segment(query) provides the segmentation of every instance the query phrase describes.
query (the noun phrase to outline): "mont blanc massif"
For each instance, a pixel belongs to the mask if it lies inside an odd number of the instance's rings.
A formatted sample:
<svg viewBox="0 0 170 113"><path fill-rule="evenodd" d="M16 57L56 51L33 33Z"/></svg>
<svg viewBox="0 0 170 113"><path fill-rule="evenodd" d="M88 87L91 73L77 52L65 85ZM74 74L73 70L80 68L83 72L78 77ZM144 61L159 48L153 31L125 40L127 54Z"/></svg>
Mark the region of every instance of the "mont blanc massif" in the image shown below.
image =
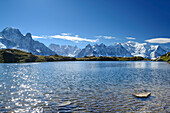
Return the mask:
<svg viewBox="0 0 170 113"><path fill-rule="evenodd" d="M0 33L0 49L17 49L22 50L27 52L31 52L32 54L39 55L52 55L57 54L63 56L78 57L76 58L87 56L107 56L116 57L114 56L121 57L125 57L140 56L146 58L154 59L157 58L166 53L170 51L159 45L153 45L146 43L140 43L132 41L129 41L125 43L117 43L108 46L102 43L98 45L99 44L90 45L89 43L85 48L81 49L76 46L64 45L50 44L49 47L45 46L44 44L39 42L32 39L31 33L26 33L28 34L24 35L17 29L11 27L7 27L1 32Z"/></svg>

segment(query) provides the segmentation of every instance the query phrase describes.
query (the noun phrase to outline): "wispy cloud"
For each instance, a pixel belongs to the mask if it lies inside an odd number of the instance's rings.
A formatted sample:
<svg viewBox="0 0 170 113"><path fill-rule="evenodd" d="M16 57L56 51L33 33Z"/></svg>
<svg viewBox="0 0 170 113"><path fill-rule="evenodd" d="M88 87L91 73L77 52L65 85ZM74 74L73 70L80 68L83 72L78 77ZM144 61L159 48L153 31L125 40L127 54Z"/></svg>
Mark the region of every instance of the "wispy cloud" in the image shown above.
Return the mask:
<svg viewBox="0 0 170 113"><path fill-rule="evenodd" d="M72 36L68 35L56 35L52 36L48 36L52 38L61 39L68 40L76 42L76 43L80 41L94 42L97 42L99 40L97 39L88 39L79 37L79 35Z"/></svg>
<svg viewBox="0 0 170 113"><path fill-rule="evenodd" d="M33 35L32 38L35 39L53 39L51 38L60 39L73 41L77 43L80 41L94 42L98 42L100 40L98 39L91 39L83 38L78 35L73 35L70 33L61 33L61 35L47 36L37 36Z"/></svg>
<svg viewBox="0 0 170 113"><path fill-rule="evenodd" d="M126 39L135 40L137 38L131 37L126 37Z"/></svg>
<svg viewBox="0 0 170 113"><path fill-rule="evenodd" d="M155 38L151 39L145 40L146 42L153 43L170 43L170 38Z"/></svg>
<svg viewBox="0 0 170 113"><path fill-rule="evenodd" d="M72 33L61 33L61 35L65 36L72 35Z"/></svg>
<svg viewBox="0 0 170 113"><path fill-rule="evenodd" d="M117 37L109 36L96 36L94 37L100 38L111 39L115 39Z"/></svg>
<svg viewBox="0 0 170 113"><path fill-rule="evenodd" d="M47 37L43 36L38 36L32 35L32 38L35 39L47 39Z"/></svg>

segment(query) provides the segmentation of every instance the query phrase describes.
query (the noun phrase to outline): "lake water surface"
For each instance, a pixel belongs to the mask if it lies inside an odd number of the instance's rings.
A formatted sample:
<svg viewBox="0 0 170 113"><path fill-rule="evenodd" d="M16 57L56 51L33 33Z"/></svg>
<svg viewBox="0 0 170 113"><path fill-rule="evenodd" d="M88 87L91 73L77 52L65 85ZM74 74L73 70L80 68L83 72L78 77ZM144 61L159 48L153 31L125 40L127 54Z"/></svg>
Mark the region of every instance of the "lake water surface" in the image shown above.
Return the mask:
<svg viewBox="0 0 170 113"><path fill-rule="evenodd" d="M12 63L0 64L0 112L31 112L35 111L40 112L104 112L134 112L132 111L141 112L170 112L170 64L163 62L136 62L112 61L90 62L92 61L80 62L76 61L74 62L61 62L39 63ZM151 96L147 98L143 99L136 98L131 94L138 90L146 90L151 92Z"/></svg>

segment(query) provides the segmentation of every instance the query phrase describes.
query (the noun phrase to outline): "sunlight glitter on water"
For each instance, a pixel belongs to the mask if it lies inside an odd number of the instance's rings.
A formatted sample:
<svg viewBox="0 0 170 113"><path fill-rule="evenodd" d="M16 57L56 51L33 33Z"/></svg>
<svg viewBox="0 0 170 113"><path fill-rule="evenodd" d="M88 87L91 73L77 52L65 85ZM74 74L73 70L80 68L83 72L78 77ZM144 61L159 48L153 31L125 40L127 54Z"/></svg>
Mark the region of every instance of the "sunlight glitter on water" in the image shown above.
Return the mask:
<svg viewBox="0 0 170 113"><path fill-rule="evenodd" d="M162 62L55 62L51 63L41 63L35 64L30 63L25 65L21 64L0 64L0 112L68 112L130 112L134 111L139 112L170 112L170 104L169 106L170 98L170 76L170 68L169 64ZM137 90L146 90L151 92L151 96L145 99L138 99L131 95Z"/></svg>

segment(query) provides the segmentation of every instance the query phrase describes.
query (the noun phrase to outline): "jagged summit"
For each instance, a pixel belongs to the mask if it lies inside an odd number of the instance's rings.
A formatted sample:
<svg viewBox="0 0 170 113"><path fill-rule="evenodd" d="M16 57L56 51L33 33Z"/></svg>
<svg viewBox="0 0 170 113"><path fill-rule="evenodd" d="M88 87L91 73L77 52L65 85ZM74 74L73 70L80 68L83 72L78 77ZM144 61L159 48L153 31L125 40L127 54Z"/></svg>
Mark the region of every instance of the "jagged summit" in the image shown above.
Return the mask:
<svg viewBox="0 0 170 113"><path fill-rule="evenodd" d="M14 33L21 34L21 32L19 31L20 30L13 27L7 27L1 32L4 33L9 33L12 34L10 33L16 34Z"/></svg>
<svg viewBox="0 0 170 113"><path fill-rule="evenodd" d="M67 56L73 57L77 55L81 50L82 49L78 48L75 44L75 46L67 45L60 45L62 46L55 44L53 44L53 43L49 45L49 48L53 51L57 53L58 55Z"/></svg>
<svg viewBox="0 0 170 113"><path fill-rule="evenodd" d="M32 36L31 33L27 33L25 36L25 38L29 38L27 39L32 40Z"/></svg>
<svg viewBox="0 0 170 113"><path fill-rule="evenodd" d="M2 31L13 31L11 30L15 31L19 31L19 29L12 27L7 27Z"/></svg>
<svg viewBox="0 0 170 113"><path fill-rule="evenodd" d="M89 44L85 47L91 47L91 45Z"/></svg>
<svg viewBox="0 0 170 113"><path fill-rule="evenodd" d="M122 44L120 43L115 43L114 46L120 46L121 48Z"/></svg>
<svg viewBox="0 0 170 113"><path fill-rule="evenodd" d="M0 37L2 37L0 41L0 49L9 49L13 48L14 49L18 49L28 52L30 52L36 55L53 55L56 53L52 51L47 47L43 44L37 41L34 41L32 38L31 33L27 33L25 36L19 31L20 30L12 27L8 27L6 28L1 32L0 33Z"/></svg>
<svg viewBox="0 0 170 113"><path fill-rule="evenodd" d="M163 48L158 45L151 45L147 43L142 43L131 41L127 41L129 42L122 43L123 47L127 49L127 51L128 51L132 54L130 55L136 56L140 56L146 58L154 59L157 58L162 55L166 53L166 52Z"/></svg>
<svg viewBox="0 0 170 113"><path fill-rule="evenodd" d="M31 33L28 33L24 36L28 37L32 37Z"/></svg>
<svg viewBox="0 0 170 113"><path fill-rule="evenodd" d="M77 46L65 45L59 46L61 45L51 44L48 49L44 44L37 41L34 41L32 38L31 33L26 33L28 34L24 35L17 29L12 27L8 27L1 31L0 33L0 49L9 49L11 48L23 50L38 55L52 55L57 53L58 55L75 57L94 56L114 56L123 57L140 56L145 58L149 58L154 59L159 57L169 51L170 49L166 49L162 47L159 45L153 45L146 43L141 43L133 41L129 41L124 43L117 43L108 46L102 43L101 44L97 44L91 45L89 44L83 49L78 48Z"/></svg>
<svg viewBox="0 0 170 113"><path fill-rule="evenodd" d="M106 47L107 46L103 43L102 43L98 46L102 47Z"/></svg>
<svg viewBox="0 0 170 113"><path fill-rule="evenodd" d="M76 57L92 56L97 56L95 57L102 56L115 56L126 57L124 56L130 57L131 55L124 47L120 45L116 45L106 46L105 44L101 43L100 45L96 44L92 46L88 44L85 48L80 51L80 52Z"/></svg>
<svg viewBox="0 0 170 113"><path fill-rule="evenodd" d="M81 50L75 46L69 46L71 45L65 46L62 45L62 46L54 44L51 44L49 47L49 48L57 53L57 54L67 56L81 57L88 56L97 56L95 57L102 56L111 56L124 57L141 56L141 57L154 59L157 58L163 54L167 52L167 51L162 48L161 46L157 45L151 45L147 43L141 43L133 41L127 41L129 42L121 43L116 43L112 45L107 46L103 43L99 44L90 45L92 44L85 45L87 46Z"/></svg>

